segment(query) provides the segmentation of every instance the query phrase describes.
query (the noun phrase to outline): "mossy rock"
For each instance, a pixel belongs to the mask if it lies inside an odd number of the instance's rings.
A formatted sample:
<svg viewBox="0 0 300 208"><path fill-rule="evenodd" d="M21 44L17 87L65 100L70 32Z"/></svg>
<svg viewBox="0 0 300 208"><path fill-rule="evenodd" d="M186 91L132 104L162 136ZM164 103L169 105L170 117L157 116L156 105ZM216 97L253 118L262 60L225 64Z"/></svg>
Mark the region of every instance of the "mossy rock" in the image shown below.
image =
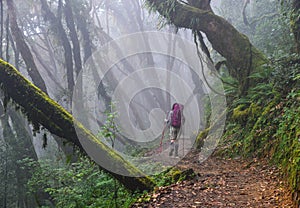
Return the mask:
<svg viewBox="0 0 300 208"><path fill-rule="evenodd" d="M193 169L181 170L175 167L173 167L156 176L159 181L157 184L160 186L166 186L180 182L186 180L190 180L194 179L197 175L194 171Z"/></svg>
<svg viewBox="0 0 300 208"><path fill-rule="evenodd" d="M179 182L186 180L190 180L196 177L196 174L193 169L189 168L191 169L188 169L183 171L176 169L172 169L174 170L169 173L172 179L172 181L176 183Z"/></svg>

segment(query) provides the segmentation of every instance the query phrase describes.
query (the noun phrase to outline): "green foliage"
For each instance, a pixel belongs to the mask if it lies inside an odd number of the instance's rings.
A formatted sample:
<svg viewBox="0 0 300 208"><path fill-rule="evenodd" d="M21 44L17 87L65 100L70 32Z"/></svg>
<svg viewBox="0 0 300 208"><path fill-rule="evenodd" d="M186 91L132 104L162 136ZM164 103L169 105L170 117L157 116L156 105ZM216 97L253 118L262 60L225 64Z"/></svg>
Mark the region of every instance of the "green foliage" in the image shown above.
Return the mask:
<svg viewBox="0 0 300 208"><path fill-rule="evenodd" d="M224 82L224 86L225 94L230 97L235 97L238 93L238 81L232 77L228 75L224 76L223 74L222 81Z"/></svg>
<svg viewBox="0 0 300 208"><path fill-rule="evenodd" d="M255 32L253 39L254 45L258 46L266 55L278 57L281 56L287 52L292 48L293 44L293 36L289 29L288 19L280 14L280 11L277 11L274 15L270 15L270 17L263 19L257 24Z"/></svg>
<svg viewBox="0 0 300 208"><path fill-rule="evenodd" d="M30 193L35 194L39 190L45 190L45 192L49 193L55 203L55 207L70 208L78 208L119 207L129 207L134 201L141 200L147 201L148 197L145 191L143 194L137 194L129 192L123 188L120 184L117 184L117 197L115 200L115 180L98 169L98 166L85 157L80 157L78 162L67 165L57 165L55 168L52 161L45 161L38 163L29 159L25 159L21 162L33 170L33 175L28 184ZM190 169L183 171L173 168L171 168L156 176L157 186L164 186L176 183L184 180L193 179L197 175Z"/></svg>
<svg viewBox="0 0 300 208"><path fill-rule="evenodd" d="M285 169L285 172L289 179L289 183L294 190L300 190L300 107L299 103L300 99L300 89L297 91L291 91L287 97L287 101L281 108L281 118L276 132L274 135L274 137L277 141L274 147L272 147L274 151L274 159L277 163L281 163L283 168Z"/></svg>
<svg viewBox="0 0 300 208"><path fill-rule="evenodd" d="M250 106L243 104L238 105L237 107L233 109L232 118L234 120L238 121L240 123L246 123L249 118L253 118L252 119L259 115L260 111L260 106L254 103L251 103Z"/></svg>
<svg viewBox="0 0 300 208"><path fill-rule="evenodd" d="M284 56L280 59L274 60L273 63L274 69L272 73L271 80L274 84L274 86L275 90L279 92L283 95L285 96L286 95L291 91L293 87L299 87L299 82L297 82L297 77L299 76L300 72L299 73L300 65L300 61L299 63L300 58L299 55L295 54L290 54L292 55L286 55Z"/></svg>
<svg viewBox="0 0 300 208"><path fill-rule="evenodd" d="M116 207L116 203L124 207L128 207L134 201L136 196L126 190L118 183L118 190L117 188L118 196L115 203L114 195L115 191L114 186L115 181L106 174L99 170L98 166L85 157L80 157L78 162L67 165L62 165L59 167L53 167L50 161L44 161L39 164L33 161L27 161L26 164L32 168L34 173L32 178L28 184L32 193L34 193L41 188L51 195L55 203L55 207L70 208L81 208Z"/></svg>
<svg viewBox="0 0 300 208"><path fill-rule="evenodd" d="M177 0L167 0L157 5L156 3L151 3L147 1L145 3L146 7L149 11L150 13L152 12L161 11L163 8L164 12L163 13L164 19L161 19L161 27L162 27L166 24L171 24L170 19L170 13L175 11L176 7Z"/></svg>
<svg viewBox="0 0 300 208"><path fill-rule="evenodd" d="M16 152L13 151L11 147L4 142L2 135L0 135L0 188L0 201L4 204L5 199L7 207L17 207L18 200L17 202L16 198L16 194L19 189L20 191L20 185L25 185L22 183L17 181L17 166L15 162L16 160L16 155L15 157Z"/></svg>
<svg viewBox="0 0 300 208"><path fill-rule="evenodd" d="M78 162L67 165L63 164L55 166L49 161L43 161L40 165L31 161L25 161L27 165L33 169L33 176L28 184L32 193L36 193L37 190L42 190L50 194L54 201L56 207L80 208L83 207L91 208L96 207L121 207L128 207L134 201L136 196L128 191L119 183L114 179L100 170L98 166L85 157L80 156ZM106 121L99 132L98 136L107 140L106 142L110 143L111 147L114 148L116 137L119 131L116 124L115 120L117 116L117 112L115 110L114 104L111 104L111 109L105 112L106 116Z"/></svg>
<svg viewBox="0 0 300 208"><path fill-rule="evenodd" d="M283 56L281 59L273 60L271 65L267 66L264 71L251 76L259 82L255 87L251 88L245 97L234 100L229 107L230 109L230 119L227 124L225 133L221 144L227 148L222 153L233 156L239 154L246 156L270 158L275 163L281 167L288 180L291 189L295 192L300 191L300 101L300 85L299 81L300 69L300 57L294 54Z"/></svg>
<svg viewBox="0 0 300 208"><path fill-rule="evenodd" d="M244 5L244 1L236 0L222 0L221 6L221 10L218 12L237 28L241 32L249 37L254 46L258 48L267 55L274 57L279 57L289 52L293 45L293 35L290 31L290 17L285 13L289 12L289 8L283 5L281 5L279 1L266 0L264 1L250 1L250 4L247 5L245 12L249 25L246 25L243 20L243 16L241 13ZM235 8L234 10L231 8Z"/></svg>
<svg viewBox="0 0 300 208"><path fill-rule="evenodd" d="M105 111L106 119L105 123L101 128L97 136L98 137L107 139L110 143L112 148L114 148L115 141L116 139L116 135L119 131L118 127L115 120L117 117L119 112L115 111L115 105L116 104L112 103L110 105L110 110Z"/></svg>

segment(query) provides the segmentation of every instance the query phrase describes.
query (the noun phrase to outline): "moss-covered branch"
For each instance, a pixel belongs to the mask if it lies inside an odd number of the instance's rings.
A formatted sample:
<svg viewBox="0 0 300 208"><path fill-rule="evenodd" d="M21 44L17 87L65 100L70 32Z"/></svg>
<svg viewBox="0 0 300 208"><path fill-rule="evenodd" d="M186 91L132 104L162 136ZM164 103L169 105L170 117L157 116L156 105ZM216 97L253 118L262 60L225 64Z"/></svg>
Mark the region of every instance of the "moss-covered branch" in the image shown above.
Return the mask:
<svg viewBox="0 0 300 208"><path fill-rule="evenodd" d="M119 175L102 167L101 168L110 174L122 183L127 188L130 190L148 190L152 188L154 184L152 180L141 172L104 144L98 140L87 130L79 123L75 121L71 114L50 98L42 91L21 75L14 67L0 59L0 83L7 99L12 99L17 105L21 107L29 120L37 127L41 125L47 129L52 133L65 139L80 148L82 152L86 153L82 146L82 142L86 143L94 148L101 157L101 161L104 161L112 167L111 169L116 168L125 175L130 175L134 176L138 175L142 177L130 177ZM83 141L79 141L79 138L84 138ZM98 158L91 158L95 160Z"/></svg>
<svg viewBox="0 0 300 208"><path fill-rule="evenodd" d="M183 4L176 0L147 0L151 9L158 11L163 16L172 24L180 28L181 27L204 32L211 43L213 48L217 51L224 57L227 59L227 66L230 67L230 74L240 82L241 90L242 92L248 89L248 76L253 72L258 70L259 66L260 66L268 61L263 54L251 44L248 38L244 35L238 32L231 24L221 17L216 15L211 10L204 10L185 4Z"/></svg>

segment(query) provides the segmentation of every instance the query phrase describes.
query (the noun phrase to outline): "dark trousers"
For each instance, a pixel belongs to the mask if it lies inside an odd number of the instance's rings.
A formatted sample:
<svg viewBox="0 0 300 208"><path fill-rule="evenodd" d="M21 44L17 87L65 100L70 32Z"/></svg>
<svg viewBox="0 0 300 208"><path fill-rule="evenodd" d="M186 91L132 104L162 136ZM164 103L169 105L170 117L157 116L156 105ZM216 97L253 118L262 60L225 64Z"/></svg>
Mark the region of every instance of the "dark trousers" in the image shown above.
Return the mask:
<svg viewBox="0 0 300 208"><path fill-rule="evenodd" d="M179 144L178 139L177 139L180 128L178 128L171 126L170 129L170 149L169 156L172 156L175 150L175 156L178 156L178 152Z"/></svg>

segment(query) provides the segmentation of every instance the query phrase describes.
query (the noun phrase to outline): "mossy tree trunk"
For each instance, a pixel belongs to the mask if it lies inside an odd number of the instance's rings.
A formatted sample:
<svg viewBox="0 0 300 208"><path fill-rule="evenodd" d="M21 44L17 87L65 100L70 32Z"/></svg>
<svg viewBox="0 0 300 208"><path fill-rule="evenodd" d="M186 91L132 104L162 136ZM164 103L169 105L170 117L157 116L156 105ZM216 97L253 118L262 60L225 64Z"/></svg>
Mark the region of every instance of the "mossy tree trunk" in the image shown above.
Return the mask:
<svg viewBox="0 0 300 208"><path fill-rule="evenodd" d="M230 75L237 79L239 81L241 94L245 94L247 90L252 84L248 77L252 73L258 70L262 64L266 63L267 60L263 53L262 53L252 45L247 37L239 32L228 22L223 18L214 14L209 5L210 1L206 0L198 1L189 1L191 4L186 4L176 0L147 0L151 8L157 11L166 18L168 22L179 28L187 28L205 33L213 48L225 58L226 58Z"/></svg>
<svg viewBox="0 0 300 208"><path fill-rule="evenodd" d="M43 92L20 74L14 67L0 59L0 83L7 99L12 99L16 104L20 106L33 125L39 128L40 125L47 129L52 133L67 140L69 142L79 147L82 152L86 153L81 144L81 142L87 143L100 153L103 158L107 163L121 171L126 175L131 175L133 176L138 175L142 177L132 177L119 175L102 167L101 168L121 182L124 186L130 190L148 190L152 189L154 184L152 180L135 167L129 163L107 146L98 140L87 130L80 124L74 120L71 114L50 98ZM79 137L84 139L84 141L79 142Z"/></svg>

